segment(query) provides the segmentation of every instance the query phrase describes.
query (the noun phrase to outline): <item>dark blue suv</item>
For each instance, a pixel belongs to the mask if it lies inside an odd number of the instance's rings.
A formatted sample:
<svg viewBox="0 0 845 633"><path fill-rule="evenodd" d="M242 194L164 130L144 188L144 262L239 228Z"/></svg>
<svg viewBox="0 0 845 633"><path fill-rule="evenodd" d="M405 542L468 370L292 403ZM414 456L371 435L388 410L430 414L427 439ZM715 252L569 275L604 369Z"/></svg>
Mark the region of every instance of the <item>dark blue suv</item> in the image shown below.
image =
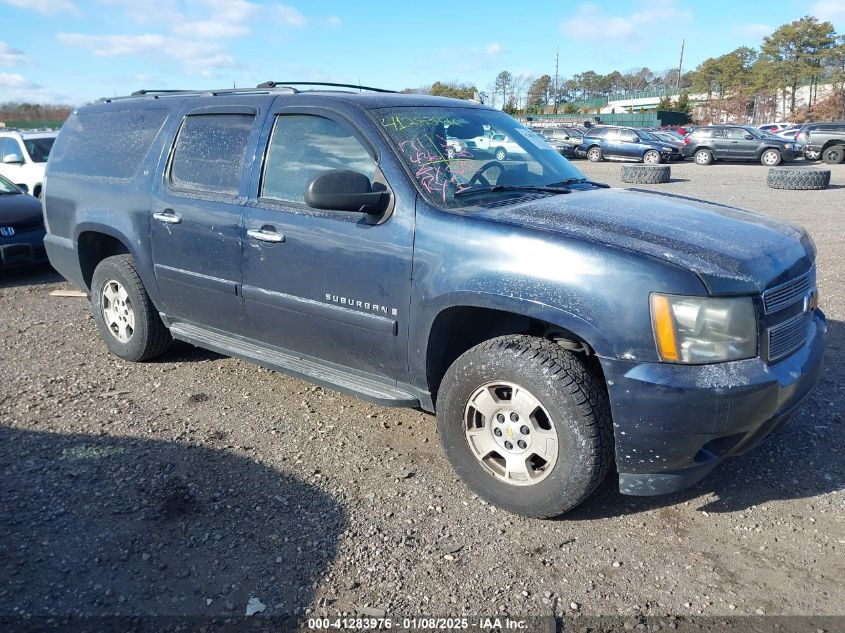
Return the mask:
<svg viewBox="0 0 845 633"><path fill-rule="evenodd" d="M646 130L623 127L605 126L594 126L587 131L580 146L576 150L576 155L585 156L592 162L607 160L640 161L649 164L654 164L684 159L683 153L677 146L661 140Z"/></svg>
<svg viewBox="0 0 845 633"><path fill-rule="evenodd" d="M544 517L565 513L590 495L614 467L623 493L648 495L675 491L699 480L725 458L748 450L786 421L819 379L825 342L825 318L816 305L815 246L804 229L729 207L663 194L612 189L589 180L542 138L499 110L458 100L331 86L329 91L269 82L251 90L144 92L80 107L63 125L48 163L45 192L46 246L52 263L65 277L90 292L94 322L107 347L121 359L144 362L165 352L173 338L279 370L388 406L416 407L436 413L441 442L457 473L480 496L515 513ZM520 148L503 161L451 151L447 141L477 139L493 129Z"/></svg>

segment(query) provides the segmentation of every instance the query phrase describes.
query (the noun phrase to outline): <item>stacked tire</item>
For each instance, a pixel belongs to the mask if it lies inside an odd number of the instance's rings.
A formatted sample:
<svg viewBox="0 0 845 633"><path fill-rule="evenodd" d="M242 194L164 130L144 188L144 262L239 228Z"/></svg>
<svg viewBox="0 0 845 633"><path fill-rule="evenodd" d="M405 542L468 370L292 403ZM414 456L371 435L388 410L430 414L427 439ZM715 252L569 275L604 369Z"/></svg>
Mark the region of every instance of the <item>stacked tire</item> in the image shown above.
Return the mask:
<svg viewBox="0 0 845 633"><path fill-rule="evenodd" d="M776 189L793 190L817 190L826 189L830 183L831 174L830 170L792 168L782 167L775 167L769 169L767 180L768 187Z"/></svg>
<svg viewBox="0 0 845 633"><path fill-rule="evenodd" d="M669 182L671 177L671 170L669 165L648 165L639 164L635 165L623 165L621 171L621 180L626 183L643 184L657 184Z"/></svg>

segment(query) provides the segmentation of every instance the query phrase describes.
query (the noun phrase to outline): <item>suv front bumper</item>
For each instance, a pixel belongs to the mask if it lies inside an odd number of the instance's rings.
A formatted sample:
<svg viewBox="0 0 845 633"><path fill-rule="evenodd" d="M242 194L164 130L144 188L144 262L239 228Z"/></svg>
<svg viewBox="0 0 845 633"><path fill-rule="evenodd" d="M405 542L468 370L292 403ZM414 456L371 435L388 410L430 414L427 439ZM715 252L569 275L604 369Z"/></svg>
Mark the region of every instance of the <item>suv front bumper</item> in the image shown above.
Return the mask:
<svg viewBox="0 0 845 633"><path fill-rule="evenodd" d="M602 358L601 362L606 378L613 416L616 458L620 492L632 495L653 495L675 492L699 481L724 459L750 450L787 421L794 410L812 391L822 371L826 329L825 316L816 309L804 347L776 364L768 364L759 358L709 365L690 365L651 363Z"/></svg>

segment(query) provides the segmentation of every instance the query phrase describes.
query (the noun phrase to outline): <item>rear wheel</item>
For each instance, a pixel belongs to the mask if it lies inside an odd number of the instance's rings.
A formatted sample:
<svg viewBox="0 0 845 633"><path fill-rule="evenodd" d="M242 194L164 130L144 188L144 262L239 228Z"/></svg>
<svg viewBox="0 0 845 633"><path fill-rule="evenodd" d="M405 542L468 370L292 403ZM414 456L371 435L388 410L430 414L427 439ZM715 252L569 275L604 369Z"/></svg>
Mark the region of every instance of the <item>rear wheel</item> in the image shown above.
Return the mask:
<svg viewBox="0 0 845 633"><path fill-rule="evenodd" d="M649 150L644 154L643 158L643 162L646 164L655 165L661 163L661 158L660 153L654 150Z"/></svg>
<svg viewBox="0 0 845 633"><path fill-rule="evenodd" d="M601 483L612 463L612 431L608 399L604 388L573 353L546 339L520 335L499 337L472 348L455 361L444 376L437 402L438 432L446 453L455 470L472 490L488 501L517 514L535 517L549 517L561 514L577 506Z"/></svg>
<svg viewBox="0 0 845 633"><path fill-rule="evenodd" d="M714 159L711 151L706 149L701 149L696 151L694 157L695 163L699 165L711 165Z"/></svg>
<svg viewBox="0 0 845 633"><path fill-rule="evenodd" d="M588 160L592 162L602 162L603 158L602 150L598 147L593 147L588 150L587 155Z"/></svg>
<svg viewBox="0 0 845 633"><path fill-rule="evenodd" d="M845 145L833 145L822 150L821 156L824 163L829 164L841 164L845 158Z"/></svg>
<svg viewBox="0 0 845 633"><path fill-rule="evenodd" d="M133 258L129 255L119 255L104 259L97 266L92 277L91 290L93 317L102 338L111 352L123 359L133 361L149 360L165 352L171 343L170 334L152 303L137 272Z"/></svg>
<svg viewBox="0 0 845 633"><path fill-rule="evenodd" d="M782 159L781 153L775 149L766 149L762 154L760 159L762 164L768 167L772 167L776 166L781 163Z"/></svg>

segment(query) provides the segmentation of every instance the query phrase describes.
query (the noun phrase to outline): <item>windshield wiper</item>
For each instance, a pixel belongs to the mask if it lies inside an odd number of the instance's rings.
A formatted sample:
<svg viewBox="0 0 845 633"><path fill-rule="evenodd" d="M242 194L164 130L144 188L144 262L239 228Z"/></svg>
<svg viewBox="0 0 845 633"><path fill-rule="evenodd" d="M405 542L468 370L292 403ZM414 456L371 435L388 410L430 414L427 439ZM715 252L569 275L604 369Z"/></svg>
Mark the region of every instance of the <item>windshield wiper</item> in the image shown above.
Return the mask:
<svg viewBox="0 0 845 633"><path fill-rule="evenodd" d="M571 189L563 185L534 186L522 185L492 185L494 186L471 187L455 192L454 196L456 197L478 193L505 191L527 191L546 192L558 194L566 194L571 193Z"/></svg>
<svg viewBox="0 0 845 633"><path fill-rule="evenodd" d="M610 184L596 182L586 178L568 178L564 180L556 183L552 183L547 186L554 187L566 187L573 184L588 184L596 187L603 188L610 188Z"/></svg>

